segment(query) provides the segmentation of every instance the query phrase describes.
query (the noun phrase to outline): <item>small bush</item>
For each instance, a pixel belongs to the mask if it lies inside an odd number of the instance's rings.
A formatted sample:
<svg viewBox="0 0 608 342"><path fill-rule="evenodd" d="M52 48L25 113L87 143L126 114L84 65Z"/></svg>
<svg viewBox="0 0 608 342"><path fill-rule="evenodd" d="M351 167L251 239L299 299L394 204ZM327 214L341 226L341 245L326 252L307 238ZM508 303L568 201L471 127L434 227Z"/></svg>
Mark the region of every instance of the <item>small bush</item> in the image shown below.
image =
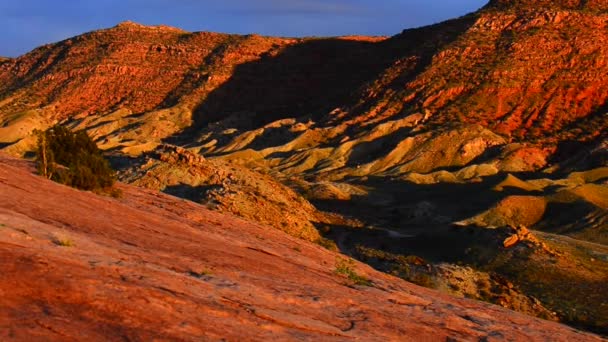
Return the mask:
<svg viewBox="0 0 608 342"><path fill-rule="evenodd" d="M74 242L68 238L58 237L57 237L53 239L53 243L58 246L65 247L71 247L75 246Z"/></svg>
<svg viewBox="0 0 608 342"><path fill-rule="evenodd" d="M335 242L329 239L323 237L319 237L315 242L315 243L324 248L331 251L338 251L338 247Z"/></svg>
<svg viewBox="0 0 608 342"><path fill-rule="evenodd" d="M336 266L335 273L341 275L345 276L355 284L363 286L372 286L373 284L369 279L356 273L354 269L355 264L353 260L347 259L338 258L336 261Z"/></svg>
<svg viewBox="0 0 608 342"><path fill-rule="evenodd" d="M122 198L123 196L123 192L121 189L114 187L113 187L107 191L107 194L113 198L118 199Z"/></svg>
<svg viewBox="0 0 608 342"><path fill-rule="evenodd" d="M88 135L83 131L74 132L64 127L57 125L43 132L37 132L38 140L36 155L38 173L43 176L54 181L83 190L98 190L111 188L115 181L115 173L96 145Z"/></svg>
<svg viewBox="0 0 608 342"><path fill-rule="evenodd" d="M212 275L212 272L209 270L204 269L206 270L196 271L192 270L188 271L188 275L198 279L209 277Z"/></svg>

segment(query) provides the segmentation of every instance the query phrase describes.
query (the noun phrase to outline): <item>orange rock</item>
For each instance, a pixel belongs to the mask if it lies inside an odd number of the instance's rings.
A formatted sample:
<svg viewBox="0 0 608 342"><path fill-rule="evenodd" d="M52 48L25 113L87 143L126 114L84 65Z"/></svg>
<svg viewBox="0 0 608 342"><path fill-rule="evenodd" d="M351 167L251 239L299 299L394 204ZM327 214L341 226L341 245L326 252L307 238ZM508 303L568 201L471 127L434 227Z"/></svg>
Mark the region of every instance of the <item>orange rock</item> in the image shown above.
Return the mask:
<svg viewBox="0 0 608 342"><path fill-rule="evenodd" d="M520 225L517 229L519 235L520 235L524 236L529 234L530 232L524 225Z"/></svg>
<svg viewBox="0 0 608 342"><path fill-rule="evenodd" d="M505 248L509 248L517 244L520 240L519 236L517 235L513 235L503 241L503 245Z"/></svg>

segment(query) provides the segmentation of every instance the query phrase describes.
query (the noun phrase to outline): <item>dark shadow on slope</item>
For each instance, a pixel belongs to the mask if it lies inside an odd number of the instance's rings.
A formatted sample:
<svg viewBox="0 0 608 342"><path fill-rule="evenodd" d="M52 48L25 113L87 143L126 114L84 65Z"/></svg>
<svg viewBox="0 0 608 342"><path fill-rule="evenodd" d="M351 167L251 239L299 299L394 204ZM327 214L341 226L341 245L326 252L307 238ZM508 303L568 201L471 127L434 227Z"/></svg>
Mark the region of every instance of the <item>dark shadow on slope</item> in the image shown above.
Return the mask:
<svg viewBox="0 0 608 342"><path fill-rule="evenodd" d="M450 222L459 221L476 215L490 208L504 198L513 195L527 195L531 193L517 188L507 188L503 191L496 191L492 189L506 178L508 174L499 174L494 176L484 177L481 182L467 183L418 184L396 179L389 179L381 177L368 177L366 181L352 180L353 184L370 189L367 196L356 197L349 201L325 200L319 201L311 200L319 209L327 211L335 211L349 217L355 217L370 225L376 225L389 223L398 228L409 223L406 221L418 218L422 220L426 217L415 217L427 212L427 216L438 215L447 216ZM526 178L517 173L517 177ZM422 204L422 209L418 207Z"/></svg>
<svg viewBox="0 0 608 342"><path fill-rule="evenodd" d="M206 129L209 124L231 117L235 118L236 128L253 129L283 118L308 118L315 121L330 120L328 113L339 107L351 106L358 102L362 89L378 78L380 74L397 61L404 58L416 57L419 61L411 72L399 78L399 84L393 85L396 89L421 72L430 64L435 53L455 40L473 24L477 17L471 16L423 28L408 30L386 41L373 42L334 38L305 40L300 43L286 47L276 56L265 55L258 60L237 66L231 78L224 84L210 93L208 97L194 109L193 125L183 132L166 140L173 144L187 143L196 133Z"/></svg>
<svg viewBox="0 0 608 342"><path fill-rule="evenodd" d="M211 93L205 101L194 110L195 127L201 128L210 123L241 113L254 113L254 117L249 128L258 127L282 118L308 116L316 118L332 110L335 106L345 103L360 86L372 79L392 61L393 57L382 49L382 44L338 39L315 39L285 48L277 57L266 56L257 61L237 66L232 78L225 84Z"/></svg>
<svg viewBox="0 0 608 342"><path fill-rule="evenodd" d="M434 56L443 49L454 42L472 26L478 18L478 14L473 13L459 18L432 25L419 28L405 30L384 43L386 49L396 56L394 65L398 63L403 65L396 75L387 74L391 81L387 84L382 85L379 91L384 92L388 91L395 92L404 91L404 86L415 79L431 65ZM365 94L357 93L365 97L361 99L354 99L353 105L348 114L348 118L354 118L368 111L377 104L374 98L379 95L374 89L371 93ZM416 104L402 110L398 117L404 117L417 111L417 98L410 103ZM328 120L333 119L328 116Z"/></svg>
<svg viewBox="0 0 608 342"><path fill-rule="evenodd" d="M591 203L580 200L567 203L553 202L548 205L544 217L535 228L542 231L572 237L581 240L601 244L608 246L608 211L595 206Z"/></svg>
<svg viewBox="0 0 608 342"><path fill-rule="evenodd" d="M608 166L608 152L606 149L600 150L596 149L608 140L608 133L605 129L608 125L608 101L583 118L581 118L565 126L559 133L562 137L557 146L556 152L552 155L549 161L551 164L560 164L560 175L564 175L575 170L585 170L604 166Z"/></svg>
<svg viewBox="0 0 608 342"><path fill-rule="evenodd" d="M392 133L374 140L360 143L354 146L353 147L346 166L349 167L353 167L369 163L379 159L391 152L403 141L404 137L409 136L412 129L409 126L398 130Z"/></svg>
<svg viewBox="0 0 608 342"><path fill-rule="evenodd" d="M550 163L559 165L559 169L556 175L560 177L566 177L570 172L588 170L608 166L608 133L605 133L592 141L586 142L582 141L570 140L560 142L557 146L556 152L551 157L549 161ZM600 127L607 127L605 125Z"/></svg>
<svg viewBox="0 0 608 342"><path fill-rule="evenodd" d="M312 201L317 207L327 211L334 211L362 222L365 227L358 228L335 225L319 230L325 238L333 240L341 252L369 263L369 256L359 251L371 251L373 255L392 255L406 258L420 257L431 265L449 263L469 267L508 279L525 293L539 299L544 306L556 312L563 322L579 328L605 334L606 308L600 304L606 300L606 284L587 276L586 270L605 271L608 264L599 261L594 249L583 255L579 254L581 246L587 246L587 242L574 240L565 250L569 254L565 257L552 256L535 247L523 243L511 248L504 248L503 241L514 233L510 228L485 229L473 226L453 226L451 222L471 217L488 209L510 195L527 195L531 193L515 188L508 188L503 191L492 190L506 175L485 177L480 183L422 185L402 181L374 178L364 181L351 181L368 188L368 195L345 201L334 200ZM557 204L548 208L547 214L554 215L556 219L574 222L573 229L581 229L577 216L590 217L589 204L582 203L573 207L568 204ZM370 264L382 271L393 273L395 264L385 263ZM598 222L606 222L601 213L592 217ZM437 219L444 215L450 218L445 220ZM582 233L575 238L586 238ZM572 231L555 231L568 234ZM515 174L519 179L526 176Z"/></svg>
<svg viewBox="0 0 608 342"><path fill-rule="evenodd" d="M8 142L0 142L0 150L1 150L15 144L19 142L21 140L16 140L18 141Z"/></svg>
<svg viewBox="0 0 608 342"><path fill-rule="evenodd" d="M163 192L170 195L181 198L186 199L198 203L206 203L208 198L207 193L212 190L216 189L221 188L221 186L215 185L211 185L193 186L186 184L177 184L179 185L170 186L164 189Z"/></svg>
<svg viewBox="0 0 608 342"><path fill-rule="evenodd" d="M280 127L265 128L264 133L254 139L247 147L247 148L255 150L262 150L270 146L278 146L289 143L298 137L303 132L295 132L291 131L289 127L284 126Z"/></svg>
<svg viewBox="0 0 608 342"><path fill-rule="evenodd" d="M487 246L490 242L498 247L502 230L499 235L494 231L472 227L454 227L447 225L422 226L416 227L417 233L409 234L382 228L356 228L338 225L331 226L323 225L323 229L319 229L324 238L334 241L341 252L347 255L356 256L360 248L376 250L398 255L409 256L418 256L433 263L440 263L445 262L456 263L467 259L467 253L473 248L479 248L479 246ZM429 232L419 232L424 229Z"/></svg>
<svg viewBox="0 0 608 342"><path fill-rule="evenodd" d="M502 191L494 191L494 187L506 178L505 174L482 178L482 182L461 184L457 183L417 184L396 179L372 177L364 181L352 181L354 184L368 189L368 195L355 197L350 200L321 200L309 199L317 208L323 211L338 213L345 217L355 219L363 224L365 228L356 228L344 226L331 226L330 229L320 230L324 237L333 240L342 252L349 255L355 255L358 246L380 250L399 255L416 255L434 263L463 261L467 258L467 251L476 246L482 246L490 241L501 242L505 233L481 228L454 226L452 223L473 217L489 209L508 196L519 195L531 195L531 193L517 188L506 188Z"/></svg>
<svg viewBox="0 0 608 342"><path fill-rule="evenodd" d="M393 253L410 255L415 254L436 262L452 261L463 256L464 251L469 248L467 234L471 233L470 228L454 226L453 223L469 219L485 212L510 196L539 196L555 194L556 188L548 188L543 191L529 191L515 187L504 187L503 191L494 190L495 186L507 178L507 173L483 178L481 182L467 183L417 184L396 179L369 177L366 181L352 180L353 184L369 190L366 196L356 196L349 200L314 200L314 193L308 200L320 210L337 213L345 217L355 219L367 228L335 227L327 237L335 241L344 253L352 254L358 244L371 248L379 248ZM603 237L602 227L605 227L606 214L590 203L582 202L560 204L551 202L536 229L569 235L584 239L588 237ZM515 175L519 179L540 178L538 173L535 178L529 172ZM388 232L393 232L393 238L387 237ZM394 238L407 235L408 239ZM391 240L396 246L386 245ZM563 228L555 228L556 224Z"/></svg>

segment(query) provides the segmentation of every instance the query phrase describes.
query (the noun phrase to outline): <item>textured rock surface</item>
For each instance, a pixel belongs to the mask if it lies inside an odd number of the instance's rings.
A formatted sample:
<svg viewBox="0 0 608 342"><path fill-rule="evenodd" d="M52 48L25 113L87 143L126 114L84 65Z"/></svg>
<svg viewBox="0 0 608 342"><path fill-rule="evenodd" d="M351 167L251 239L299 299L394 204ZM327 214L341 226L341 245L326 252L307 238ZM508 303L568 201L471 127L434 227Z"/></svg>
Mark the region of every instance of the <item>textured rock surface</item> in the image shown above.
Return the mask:
<svg viewBox="0 0 608 342"><path fill-rule="evenodd" d="M598 337L578 332L568 327L528 317L478 302L452 298L379 273L361 264L353 264L356 271L374 281L371 287L354 286L334 272L337 255L272 229L210 212L197 205L154 192L123 186L124 197L119 200L100 197L48 182L31 174L32 168L28 163L0 156L0 288L0 339L5 340L81 340L158 339L181 340L220 339L275 340L304 339L343 340L397 340L405 338L439 340L501 339L526 340L600 341Z"/></svg>
<svg viewBox="0 0 608 342"><path fill-rule="evenodd" d="M320 241L320 236L314 224L330 221L330 217L318 210L295 191L268 176L237 165L230 164L220 160L206 160L199 155L175 146L163 145L150 154L146 154L142 160L120 173L120 179L130 184L164 192L182 198L188 199L218 211L232 214L279 229L293 236L314 242Z"/></svg>

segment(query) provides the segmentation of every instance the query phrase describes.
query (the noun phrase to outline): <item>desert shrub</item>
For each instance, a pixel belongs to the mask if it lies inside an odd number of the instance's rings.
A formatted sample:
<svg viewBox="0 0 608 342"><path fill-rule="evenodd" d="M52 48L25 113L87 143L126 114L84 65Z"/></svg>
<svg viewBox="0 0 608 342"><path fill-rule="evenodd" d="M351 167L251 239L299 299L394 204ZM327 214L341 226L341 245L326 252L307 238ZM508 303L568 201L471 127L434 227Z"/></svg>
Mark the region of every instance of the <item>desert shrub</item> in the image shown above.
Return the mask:
<svg viewBox="0 0 608 342"><path fill-rule="evenodd" d="M43 132L37 132L38 140L36 155L38 173L43 176L54 181L83 190L99 190L111 188L115 181L115 173L96 145L88 135L83 131L74 132L64 127L57 125Z"/></svg>
<svg viewBox="0 0 608 342"><path fill-rule="evenodd" d="M53 243L58 246L65 247L74 247L75 245L73 241L71 239L63 237L56 237L53 239Z"/></svg>
<svg viewBox="0 0 608 342"><path fill-rule="evenodd" d="M338 251L338 248L335 242L334 241L323 237L319 237L315 242L317 244L326 249L327 249L331 251Z"/></svg>
<svg viewBox="0 0 608 342"><path fill-rule="evenodd" d="M363 286L371 286L373 285L372 281L367 278L356 273L355 268L355 264L353 260L349 259L337 258L336 263L335 273L339 275L345 276L355 284Z"/></svg>

